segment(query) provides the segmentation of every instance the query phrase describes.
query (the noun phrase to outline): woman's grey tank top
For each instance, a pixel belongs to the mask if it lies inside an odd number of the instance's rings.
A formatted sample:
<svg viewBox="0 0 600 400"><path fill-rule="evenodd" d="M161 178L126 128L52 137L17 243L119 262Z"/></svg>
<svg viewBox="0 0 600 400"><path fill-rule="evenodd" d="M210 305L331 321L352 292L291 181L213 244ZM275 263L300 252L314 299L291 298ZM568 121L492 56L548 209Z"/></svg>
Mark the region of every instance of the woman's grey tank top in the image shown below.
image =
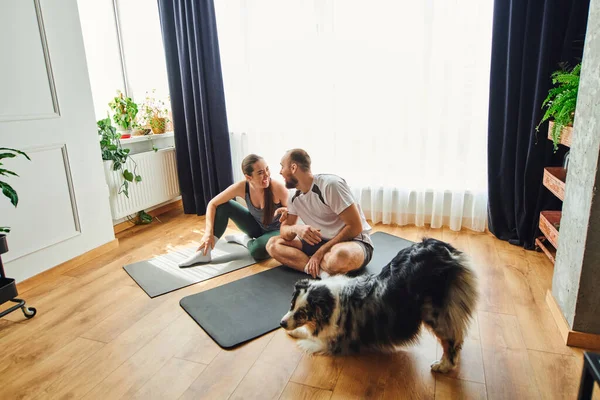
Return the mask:
<svg viewBox="0 0 600 400"><path fill-rule="evenodd" d="M273 217L272 222L268 225L264 225L263 223L264 209L260 209L255 207L250 199L249 184L250 183L246 182L245 193L245 199L248 210L264 231L268 232L278 230L280 229L280 223L279 221L280 215ZM273 212L278 209L282 207L281 203L276 203Z"/></svg>

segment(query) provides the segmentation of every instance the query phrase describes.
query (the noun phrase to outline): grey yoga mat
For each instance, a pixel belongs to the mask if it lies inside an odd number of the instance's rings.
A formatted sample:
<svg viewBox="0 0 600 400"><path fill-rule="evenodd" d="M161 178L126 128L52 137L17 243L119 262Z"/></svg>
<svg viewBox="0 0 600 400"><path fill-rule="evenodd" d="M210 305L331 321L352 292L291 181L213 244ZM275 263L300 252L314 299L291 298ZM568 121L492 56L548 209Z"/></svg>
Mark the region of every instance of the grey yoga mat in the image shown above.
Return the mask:
<svg viewBox="0 0 600 400"><path fill-rule="evenodd" d="M183 308L205 331L218 344L224 348L230 348L274 330L278 328L282 316L288 311L294 284L299 279L307 278L308 275L284 266L280 266L197 294L185 297L179 302ZM371 262L359 273L368 273L377 274L399 251L413 243L401 238L381 232L377 232L372 235L375 250Z"/></svg>
<svg viewBox="0 0 600 400"><path fill-rule="evenodd" d="M223 240L219 240L212 251L212 261L208 263L197 264L190 267L179 268L178 263L195 253L196 247L187 248L175 250L163 255L147 260L127 265L123 267L131 277L151 298L242 268L256 263L246 248L238 244L227 242Z"/></svg>

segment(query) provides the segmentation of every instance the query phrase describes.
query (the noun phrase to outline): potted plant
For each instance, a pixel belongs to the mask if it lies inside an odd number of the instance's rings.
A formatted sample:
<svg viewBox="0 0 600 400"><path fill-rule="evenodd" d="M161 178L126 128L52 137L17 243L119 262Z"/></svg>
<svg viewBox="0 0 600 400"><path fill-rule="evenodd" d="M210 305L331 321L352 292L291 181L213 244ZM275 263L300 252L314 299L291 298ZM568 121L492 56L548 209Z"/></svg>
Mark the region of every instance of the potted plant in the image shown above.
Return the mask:
<svg viewBox="0 0 600 400"><path fill-rule="evenodd" d="M113 113L113 120L118 127L120 127L122 132L127 132L122 136L133 134L133 129L138 127L136 121L136 117L138 113L138 105L129 97L124 96L123 92L117 91L117 96L108 104Z"/></svg>
<svg viewBox="0 0 600 400"><path fill-rule="evenodd" d="M153 217L144 210L142 210L137 213L135 217L129 216L127 216L127 220L131 223L135 225L143 225L152 223L153 219Z"/></svg>
<svg viewBox="0 0 600 400"><path fill-rule="evenodd" d="M23 311L25 317L32 318L36 313L36 309L32 307L27 307L25 301L16 298L18 293L14 278L6 278L4 270L1 255L8 251L8 247L6 237L6 233L10 232L10 227L0 227L0 304L10 301L18 304L0 312L0 318L19 308ZM19 150L8 148L0 148L0 176L10 176L19 177L16 173L3 167L2 160L12 158L21 155L30 160L29 156L25 153ZM19 199L17 193L11 185L4 181L0 181L0 187L3 193L10 201L13 206L17 207Z"/></svg>
<svg viewBox="0 0 600 400"><path fill-rule="evenodd" d="M561 136L564 136L563 141L570 143L577 99L580 78L581 64L578 64L570 70L564 67L556 71L552 74L552 83L556 86L549 90L548 95L542 104L542 108L547 108L542 119L536 128L537 133L541 124L550 119L549 132L549 138L553 140L554 152L558 150L558 144L561 143Z"/></svg>
<svg viewBox="0 0 600 400"><path fill-rule="evenodd" d="M133 173L126 168L126 163L129 157L130 149L122 148L120 141L121 136L111 124L110 118L97 121L98 133L100 137L100 143L103 161L112 161L112 170L116 171L120 171L123 177L123 181L118 193L124 193L128 198L129 183L135 182L137 183L142 181L142 177L137 174L137 164L134 159L130 159L134 166Z"/></svg>
<svg viewBox="0 0 600 400"><path fill-rule="evenodd" d="M0 148L0 175L5 176L12 176L19 177L16 173L10 170L3 168L2 160L5 159L14 158L19 155L23 155L26 159L30 160L29 156L25 153L19 150L8 148ZM0 180L0 188L2 192L10 201L12 205L16 208L19 200L17 192L6 182ZM5 240L5 233L10 232L10 228L0 226L0 236L1 240Z"/></svg>
<svg viewBox="0 0 600 400"><path fill-rule="evenodd" d="M169 121L168 118L169 113L168 109L163 101L155 98L155 89L153 89L151 95L146 94L145 102L141 106L141 112L145 119L147 124L152 130L153 134L160 134L165 132L165 127Z"/></svg>

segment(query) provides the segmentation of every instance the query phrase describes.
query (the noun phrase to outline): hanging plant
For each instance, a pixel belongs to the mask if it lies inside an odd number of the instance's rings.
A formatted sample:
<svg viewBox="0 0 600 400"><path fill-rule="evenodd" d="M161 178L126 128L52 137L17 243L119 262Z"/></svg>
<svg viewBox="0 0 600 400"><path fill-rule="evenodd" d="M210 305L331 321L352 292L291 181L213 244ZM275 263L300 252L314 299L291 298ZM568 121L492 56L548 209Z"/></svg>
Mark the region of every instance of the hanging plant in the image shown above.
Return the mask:
<svg viewBox="0 0 600 400"><path fill-rule="evenodd" d="M16 156L20 155L24 156L27 160L31 160L27 154L22 151L14 149L8 148L0 148L0 176L11 176L18 177L18 174L10 170L3 168L3 164L2 160L11 158L15 158ZM6 196L14 207L17 207L19 199L17 193L11 185L6 182L0 180L0 188L4 196ZM4 227L0 226L0 233L10 233L10 227Z"/></svg>
<svg viewBox="0 0 600 400"><path fill-rule="evenodd" d="M129 184L133 182L137 183L142 181L142 177L137 174L137 164L133 158L129 158L130 149L122 148L120 141L121 136L111 124L110 118L97 121L98 133L101 137L100 142L103 161L112 161L112 170L116 171L120 171L123 178L123 182L120 187L118 194L123 193L128 198ZM129 159L133 165L133 172L126 169L126 162Z"/></svg>
<svg viewBox="0 0 600 400"><path fill-rule="evenodd" d="M551 135L555 152L557 151L560 140L561 133L564 128L573 124L577 100L578 91L580 79L581 64L579 64L569 71L566 67L556 71L552 74L552 83L556 86L549 90L548 95L542 104L542 108L547 108L541 121L536 127L536 131L539 132L539 127L547 120L552 119L554 123L551 131Z"/></svg>

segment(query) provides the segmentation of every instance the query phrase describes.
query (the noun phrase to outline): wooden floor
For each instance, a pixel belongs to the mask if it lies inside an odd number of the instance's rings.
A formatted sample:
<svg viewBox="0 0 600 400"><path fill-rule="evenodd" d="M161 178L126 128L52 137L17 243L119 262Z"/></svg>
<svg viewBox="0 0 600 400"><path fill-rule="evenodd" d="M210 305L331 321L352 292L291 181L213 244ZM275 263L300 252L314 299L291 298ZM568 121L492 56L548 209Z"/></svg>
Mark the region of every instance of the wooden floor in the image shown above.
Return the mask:
<svg viewBox="0 0 600 400"><path fill-rule="evenodd" d="M178 305L181 298L270 268L277 264L271 260L153 299L149 298L122 269L123 265L164 253L173 247L194 244L201 236L204 218L182 214L178 209L162 216L150 226L135 227L119 235L119 248L62 274L32 281L20 295L39 311L33 319L25 321L21 312L15 312L0 320L0 399L36 398L111 399L129 398L152 399L239 399L355 399L374 398L399 399L574 399L577 395L582 363L582 349L565 347L545 301L545 292L551 286L552 266L543 254L523 250L495 239L492 235L436 229L376 225L375 229L413 240L425 235L449 241L473 257L478 272L482 297L476 320L465 343L460 368L447 376L431 373L428 365L441 355L441 348L430 334L424 334L419 344L394 354L331 358L305 356L298 351L293 340L280 329L232 351L221 350Z"/></svg>

